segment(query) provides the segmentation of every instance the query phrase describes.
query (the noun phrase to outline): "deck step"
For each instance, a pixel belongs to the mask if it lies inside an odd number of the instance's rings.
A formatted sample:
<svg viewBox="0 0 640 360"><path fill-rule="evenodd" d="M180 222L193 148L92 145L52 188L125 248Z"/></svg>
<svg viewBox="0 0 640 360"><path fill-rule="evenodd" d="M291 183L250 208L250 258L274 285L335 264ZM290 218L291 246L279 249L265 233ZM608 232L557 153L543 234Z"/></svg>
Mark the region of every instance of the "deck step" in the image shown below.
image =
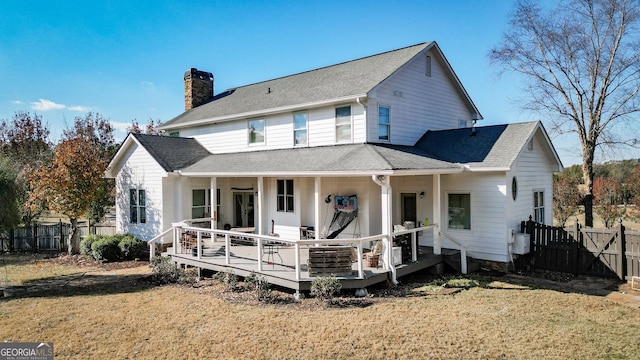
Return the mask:
<svg viewBox="0 0 640 360"><path fill-rule="evenodd" d="M461 257L460 250L450 249L442 249L442 256L445 264L446 264L452 268L457 272L461 272ZM467 256L467 272L469 273L474 272L480 270L481 263L469 256Z"/></svg>

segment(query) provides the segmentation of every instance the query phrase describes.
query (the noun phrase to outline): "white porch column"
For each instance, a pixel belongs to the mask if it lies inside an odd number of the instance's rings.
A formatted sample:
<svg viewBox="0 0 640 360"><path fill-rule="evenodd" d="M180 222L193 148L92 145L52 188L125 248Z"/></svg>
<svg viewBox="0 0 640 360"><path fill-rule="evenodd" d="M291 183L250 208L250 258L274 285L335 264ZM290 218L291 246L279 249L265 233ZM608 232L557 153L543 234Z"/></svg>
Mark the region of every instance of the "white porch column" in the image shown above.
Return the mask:
<svg viewBox="0 0 640 360"><path fill-rule="evenodd" d="M210 202L211 229L213 230L217 229L217 222L218 218L217 209L217 205L218 201L217 196L217 177L210 177ZM212 233L212 239L215 237Z"/></svg>
<svg viewBox="0 0 640 360"><path fill-rule="evenodd" d="M320 210L321 202L321 177L314 177L314 206L315 210L314 219L314 231L315 239L319 241L321 232L320 229L320 216L321 208Z"/></svg>
<svg viewBox="0 0 640 360"><path fill-rule="evenodd" d="M441 174L433 174L433 223L434 227L433 232L433 246L434 254L439 255L441 254L440 228L440 224L442 220L441 209Z"/></svg>
<svg viewBox="0 0 640 360"><path fill-rule="evenodd" d="M176 179L175 192L175 197L174 210L175 218L174 222L178 222L184 220L183 213L183 178L180 174Z"/></svg>
<svg viewBox="0 0 640 360"><path fill-rule="evenodd" d="M261 175L257 180L258 193L257 197L258 217L258 234L263 235L264 233L263 221L264 217L263 204L264 182L264 179Z"/></svg>

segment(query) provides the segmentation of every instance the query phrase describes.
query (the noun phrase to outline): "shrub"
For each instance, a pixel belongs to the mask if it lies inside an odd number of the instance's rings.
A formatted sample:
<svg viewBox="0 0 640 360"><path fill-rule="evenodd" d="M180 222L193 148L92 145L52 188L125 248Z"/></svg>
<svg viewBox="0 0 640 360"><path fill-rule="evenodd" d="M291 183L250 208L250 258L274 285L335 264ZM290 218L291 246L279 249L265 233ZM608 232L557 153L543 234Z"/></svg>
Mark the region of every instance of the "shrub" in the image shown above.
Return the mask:
<svg viewBox="0 0 640 360"><path fill-rule="evenodd" d="M152 281L163 284L168 283L175 283L181 278L183 271L181 268L177 267L170 257L159 256L155 256L151 259L152 273Z"/></svg>
<svg viewBox="0 0 640 360"><path fill-rule="evenodd" d="M271 299L271 285L268 281L267 278L261 275L257 275L255 272L251 272L245 279L245 283L248 290L256 292L257 297L259 301L267 301Z"/></svg>
<svg viewBox="0 0 640 360"><path fill-rule="evenodd" d="M233 291L238 289L238 278L233 271L229 272L218 272L213 278L221 282L225 285L225 290L229 291Z"/></svg>
<svg viewBox="0 0 640 360"><path fill-rule="evenodd" d="M120 248L118 244L119 238L112 236L101 238L93 242L91 246L92 251L92 255L94 259L99 261L103 260L108 261L115 261L119 259L121 255Z"/></svg>
<svg viewBox="0 0 640 360"><path fill-rule="evenodd" d="M83 239L82 239L80 243L80 253L83 255L93 256L92 251L92 244L98 240L99 240L105 237L101 235L90 234Z"/></svg>
<svg viewBox="0 0 640 360"><path fill-rule="evenodd" d="M342 287L340 281L334 276L320 276L315 278L312 282L310 290L310 294L320 300L331 300L333 296L339 293Z"/></svg>
<svg viewBox="0 0 640 360"><path fill-rule="evenodd" d="M128 234L121 238L121 239L118 243L122 257L128 260L133 260L136 258L142 258L145 254L147 247L146 243Z"/></svg>

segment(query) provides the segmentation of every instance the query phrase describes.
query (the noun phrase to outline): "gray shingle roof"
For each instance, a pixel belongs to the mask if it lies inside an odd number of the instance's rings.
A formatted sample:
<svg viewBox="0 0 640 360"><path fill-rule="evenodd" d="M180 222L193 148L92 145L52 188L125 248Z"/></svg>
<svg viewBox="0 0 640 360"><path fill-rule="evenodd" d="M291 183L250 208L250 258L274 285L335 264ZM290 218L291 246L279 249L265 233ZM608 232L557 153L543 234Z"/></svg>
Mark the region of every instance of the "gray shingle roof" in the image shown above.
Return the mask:
<svg viewBox="0 0 640 360"><path fill-rule="evenodd" d="M165 171L170 172L184 168L204 158L210 154L197 140L190 138L173 137L141 134L130 134L143 146Z"/></svg>
<svg viewBox="0 0 640 360"><path fill-rule="evenodd" d="M426 157L408 147L389 147L371 144L350 144L344 145L248 152L224 154L213 154L182 170L182 174L194 174L198 173L223 175L260 174L295 174L350 173L354 174L406 170L427 172L432 171L455 172L462 170L460 165L450 163Z"/></svg>
<svg viewBox="0 0 640 360"><path fill-rule="evenodd" d="M429 156L444 161L464 164L472 168L509 168L532 135L539 122L519 123L480 127L476 127L474 132L469 128L435 131L428 131L414 146Z"/></svg>
<svg viewBox="0 0 640 360"><path fill-rule="evenodd" d="M187 111L163 124L162 129L169 129L192 123L196 121L279 108L304 104L308 104L351 96L364 95L391 75L403 65L433 43L429 42L419 44L388 52L284 77L227 90L219 94L210 102Z"/></svg>

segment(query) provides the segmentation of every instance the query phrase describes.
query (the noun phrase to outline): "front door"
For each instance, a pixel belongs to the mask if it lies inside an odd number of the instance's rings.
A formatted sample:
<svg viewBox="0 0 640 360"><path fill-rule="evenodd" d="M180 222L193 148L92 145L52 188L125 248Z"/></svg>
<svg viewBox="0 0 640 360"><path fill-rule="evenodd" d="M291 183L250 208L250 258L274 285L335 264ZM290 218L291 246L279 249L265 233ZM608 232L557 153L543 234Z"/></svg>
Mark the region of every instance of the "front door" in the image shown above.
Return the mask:
<svg viewBox="0 0 640 360"><path fill-rule="evenodd" d="M234 202L234 227L254 227L254 196L253 192L233 192Z"/></svg>
<svg viewBox="0 0 640 360"><path fill-rule="evenodd" d="M417 226L416 194L414 193L401 193L401 206L402 212L401 211L402 220L401 218L403 224L406 221L412 221Z"/></svg>

